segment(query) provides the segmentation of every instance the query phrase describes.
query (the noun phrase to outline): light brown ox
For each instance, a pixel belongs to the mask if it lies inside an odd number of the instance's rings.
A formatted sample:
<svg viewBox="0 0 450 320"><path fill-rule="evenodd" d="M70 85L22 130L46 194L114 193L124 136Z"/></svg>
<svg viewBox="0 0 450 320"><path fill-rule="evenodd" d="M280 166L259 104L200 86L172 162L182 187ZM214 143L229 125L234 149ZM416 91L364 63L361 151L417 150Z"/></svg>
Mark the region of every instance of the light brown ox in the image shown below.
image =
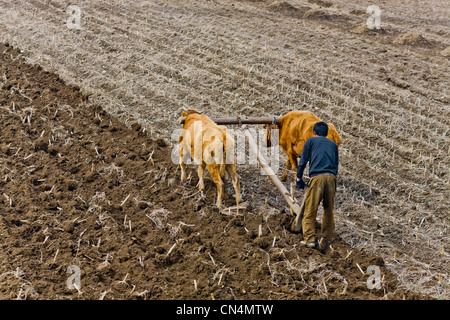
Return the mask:
<svg viewBox="0 0 450 320"><path fill-rule="evenodd" d="M264 125L266 130L263 143L265 147L270 147L272 143L272 134L271 130L275 129L279 129L278 133L279 139L279 144L284 152L288 157L285 171L280 179L284 181L287 177L287 171L290 169L296 172L298 163L297 159L301 157L304 145L307 140L313 136L313 127L316 122L322 121L310 111L291 111L282 117L276 124ZM328 123L328 133L327 138L335 142L339 148L342 142L342 138L341 138L333 124Z"/></svg>
<svg viewBox="0 0 450 320"><path fill-rule="evenodd" d="M183 182L186 178L186 163L189 156L198 166L198 175L199 179L198 186L199 190L204 190L204 179L205 167L207 167L217 187L217 198L216 205L220 208L222 205L223 195L225 191L225 170L231 179L236 193L236 202L237 206L241 202L240 189L240 180L236 170L236 166L234 162L234 140L226 131L226 127L218 125L205 115L201 114L196 109L191 109L182 112L181 116L185 118L183 129L179 137L180 149L180 155L179 162L181 169L181 181Z"/></svg>

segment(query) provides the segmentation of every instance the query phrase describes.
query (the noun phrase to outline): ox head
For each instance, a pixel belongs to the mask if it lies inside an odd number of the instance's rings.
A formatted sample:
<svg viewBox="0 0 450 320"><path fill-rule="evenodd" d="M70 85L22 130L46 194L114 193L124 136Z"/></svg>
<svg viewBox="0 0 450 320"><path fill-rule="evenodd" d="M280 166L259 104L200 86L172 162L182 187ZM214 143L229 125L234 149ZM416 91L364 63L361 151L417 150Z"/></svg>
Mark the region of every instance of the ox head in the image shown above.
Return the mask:
<svg viewBox="0 0 450 320"><path fill-rule="evenodd" d="M263 142L263 146L268 148L272 146L272 140L273 134L272 130L274 130L279 129L279 125L275 124L269 124L271 125L264 124L263 127L265 130L265 132Z"/></svg>
<svg viewBox="0 0 450 320"><path fill-rule="evenodd" d="M201 114L201 112L200 112L196 109L187 109L183 107L183 112L182 110L181 116L184 117L188 116L190 114Z"/></svg>

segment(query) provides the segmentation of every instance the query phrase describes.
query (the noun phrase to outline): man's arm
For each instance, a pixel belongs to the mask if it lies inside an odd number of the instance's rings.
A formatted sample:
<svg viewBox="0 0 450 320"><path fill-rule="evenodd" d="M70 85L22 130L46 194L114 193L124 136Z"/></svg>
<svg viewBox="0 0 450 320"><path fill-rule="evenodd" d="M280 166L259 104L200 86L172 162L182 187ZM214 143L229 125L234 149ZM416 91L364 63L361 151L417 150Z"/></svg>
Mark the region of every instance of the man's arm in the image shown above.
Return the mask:
<svg viewBox="0 0 450 320"><path fill-rule="evenodd" d="M339 166L339 152L337 147L336 152L336 157L337 161L336 166L338 172ZM337 175L337 172L336 173Z"/></svg>
<svg viewBox="0 0 450 320"><path fill-rule="evenodd" d="M308 139L305 144L303 149L301 157L298 165L297 172L297 180L295 181L302 180L304 170L309 160L310 156L310 140Z"/></svg>

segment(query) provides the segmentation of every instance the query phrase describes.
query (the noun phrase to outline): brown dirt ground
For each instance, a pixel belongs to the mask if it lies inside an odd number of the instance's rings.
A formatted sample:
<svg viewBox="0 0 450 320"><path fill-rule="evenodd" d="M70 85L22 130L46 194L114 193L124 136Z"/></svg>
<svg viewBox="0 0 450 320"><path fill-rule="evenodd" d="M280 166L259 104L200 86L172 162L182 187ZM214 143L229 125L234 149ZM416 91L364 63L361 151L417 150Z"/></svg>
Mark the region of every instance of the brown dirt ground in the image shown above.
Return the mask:
<svg viewBox="0 0 450 320"><path fill-rule="evenodd" d="M339 238L332 244L332 249L324 253L299 246L300 236L287 231L291 217L282 209L258 214L256 201L249 200L250 208L238 215L224 215L213 206L216 189L211 180L207 180L205 195L197 193L194 169L190 182L184 185L179 183L179 170L170 157L171 147L162 139L151 139L138 124L127 127L104 111L101 106L90 103L77 87L67 85L56 75L45 71L40 66L26 64L18 49L3 43L0 47L0 115L1 119L0 138L0 299L309 299L428 299L399 286L395 275L387 269L382 258L350 246ZM369 290L366 285L368 275L361 273L370 265L379 265L383 279L381 290ZM66 282L69 276L67 269L72 264L81 268L81 291L68 289ZM246 184L252 177L243 174L242 183ZM263 236L257 236L259 224L263 229ZM230 197L225 203L232 205L234 200Z"/></svg>

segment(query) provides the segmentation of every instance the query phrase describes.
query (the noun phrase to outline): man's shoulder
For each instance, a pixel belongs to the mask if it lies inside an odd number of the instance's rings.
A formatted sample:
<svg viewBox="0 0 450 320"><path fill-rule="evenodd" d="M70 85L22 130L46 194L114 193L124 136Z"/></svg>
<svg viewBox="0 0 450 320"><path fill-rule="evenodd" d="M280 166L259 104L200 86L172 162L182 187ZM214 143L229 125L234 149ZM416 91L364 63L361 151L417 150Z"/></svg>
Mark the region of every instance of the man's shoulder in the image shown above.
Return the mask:
<svg viewBox="0 0 450 320"><path fill-rule="evenodd" d="M324 144L332 146L337 146L335 142L323 136L315 136L308 139L307 139L306 143L313 144L317 144L324 145Z"/></svg>
<svg viewBox="0 0 450 320"><path fill-rule="evenodd" d="M323 140L321 139L326 137L320 136L313 136L309 138L306 140L311 142L314 141L318 141Z"/></svg>
<svg viewBox="0 0 450 320"><path fill-rule="evenodd" d="M329 139L323 136L314 136L309 138L308 137L307 142L310 141L310 143L315 142L320 142L330 140L328 141L334 142Z"/></svg>

